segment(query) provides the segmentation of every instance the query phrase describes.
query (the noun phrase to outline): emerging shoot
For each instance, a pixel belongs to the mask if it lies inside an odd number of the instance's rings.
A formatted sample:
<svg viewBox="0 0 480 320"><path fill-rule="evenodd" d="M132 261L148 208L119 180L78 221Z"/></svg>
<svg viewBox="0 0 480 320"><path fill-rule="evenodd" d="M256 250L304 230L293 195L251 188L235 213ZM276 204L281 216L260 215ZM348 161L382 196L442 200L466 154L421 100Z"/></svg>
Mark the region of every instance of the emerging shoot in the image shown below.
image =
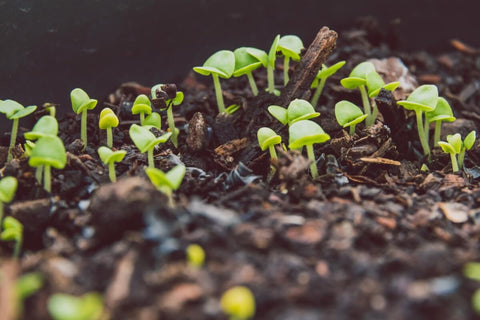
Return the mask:
<svg viewBox="0 0 480 320"><path fill-rule="evenodd" d="M434 147L438 146L438 143L440 139L441 133L441 125L442 121L452 122L456 120L454 116L451 108L447 100L442 97L439 97L436 106L434 110L430 112L426 112L425 125L425 132L428 138L429 127L430 123L435 123L434 140Z"/></svg>
<svg viewBox="0 0 480 320"><path fill-rule="evenodd" d="M278 160L277 154L275 150L275 145L281 143L281 137L277 134L271 129L267 127L261 127L257 132L257 137L259 145L262 151L265 151L268 147L271 159ZM275 174L275 169L271 164L269 176L271 177Z"/></svg>
<svg viewBox="0 0 480 320"><path fill-rule="evenodd" d="M95 108L98 101L94 99L91 99L85 91L79 88L76 88L71 91L70 97L71 95L72 110L77 114L81 114L81 139L84 144L83 150L85 150L87 145L87 111Z"/></svg>
<svg viewBox="0 0 480 320"><path fill-rule="evenodd" d="M244 286L236 286L224 292L221 298L220 303L222 309L224 313L228 315L230 320L247 320L253 318L255 311L256 307L255 302L255 298L253 294L250 289Z"/></svg>
<svg viewBox="0 0 480 320"><path fill-rule="evenodd" d="M121 162L126 154L126 150L122 150L114 151L107 147L103 146L99 147L97 151L100 157L100 158L104 164L108 165L109 172L109 176L110 180L112 183L116 182L115 162Z"/></svg>
<svg viewBox="0 0 480 320"><path fill-rule="evenodd" d="M457 160L457 154L459 154L462 148L462 143L461 134L457 133L453 135L447 135L447 142L441 141L438 143L444 152L449 154L451 159L452 169L453 172L458 172L459 170L459 166Z"/></svg>
<svg viewBox="0 0 480 320"><path fill-rule="evenodd" d="M170 132L172 133L171 140L175 147L178 147L178 139L179 129L176 128L175 125L172 107L180 105L183 102L184 96L183 92L177 90L176 85L172 84L162 85L164 84L159 84L152 87L151 92L152 98L158 101L162 109L167 109L167 120Z"/></svg>
<svg viewBox="0 0 480 320"><path fill-rule="evenodd" d="M294 61L300 61L300 56L301 52L304 48L303 42L298 36L292 35L287 35L280 38L278 44L277 51L280 51L284 56L284 86L286 86L289 80L289 74L288 76L289 69L289 65L290 59Z"/></svg>
<svg viewBox="0 0 480 320"><path fill-rule="evenodd" d="M143 94L142 94L138 96L137 97L134 102L132 108L132 114L135 115L139 114L140 118L140 123L143 127L145 118L146 113L148 115L152 113L151 102L147 96Z"/></svg>
<svg viewBox="0 0 480 320"><path fill-rule="evenodd" d="M266 52L262 50L254 48L248 47L242 47L234 50L235 62L235 70L233 74L234 77L238 77L243 75L247 76L253 95L256 96L258 95L258 89L252 74L252 71L257 69L262 66L267 67L268 60L268 56Z"/></svg>
<svg viewBox="0 0 480 320"><path fill-rule="evenodd" d="M15 195L17 189L18 183L16 178L14 177L9 176L0 180L0 232L1 230L1 226L4 213L4 204L10 203L13 199Z"/></svg>
<svg viewBox="0 0 480 320"><path fill-rule="evenodd" d="M21 250L23 239L23 225L16 219L12 217L8 216L3 221L3 230L0 235L0 240L7 241L15 241L13 256L14 258L18 258Z"/></svg>
<svg viewBox="0 0 480 320"><path fill-rule="evenodd" d="M317 105L327 79L334 74L341 68L343 67L346 62L345 61L341 61L329 67L324 64L322 66L311 85L311 88L316 88L315 92L311 100L312 106L316 107Z"/></svg>
<svg viewBox="0 0 480 320"><path fill-rule="evenodd" d="M358 106L346 100L342 100L335 105L335 116L338 123L344 128L349 127L349 133L351 137L355 134L355 126L362 121L367 117Z"/></svg>
<svg viewBox="0 0 480 320"><path fill-rule="evenodd" d="M117 127L119 123L118 117L115 114L112 109L108 108L104 108L101 112L99 118L99 128L107 131L107 146L110 148L114 147L113 146L113 139L112 128Z"/></svg>
<svg viewBox="0 0 480 320"><path fill-rule="evenodd" d="M276 52L278 51L278 44L280 39L280 35L277 35L274 40L272 44L268 54L267 69L267 76L268 86L266 90L268 92L272 94L274 94L278 96L280 95L280 91L276 90L275 87L274 71L275 67Z"/></svg>
<svg viewBox="0 0 480 320"><path fill-rule="evenodd" d="M166 133L159 137L155 137L155 135L147 128L134 124L129 128L129 133L130 137L138 149L143 153L147 152L148 158L148 166L152 168L154 167L154 162L153 151L155 146L161 143L165 143L170 137L172 133L170 132Z"/></svg>
<svg viewBox="0 0 480 320"><path fill-rule="evenodd" d="M179 164L166 173L159 169L155 168L147 168L146 173L154 186L161 192L166 195L168 199L168 203L170 207L174 207L173 192L177 190L180 186L186 171L186 167L182 164Z"/></svg>
<svg viewBox="0 0 480 320"><path fill-rule="evenodd" d="M459 165L460 169L462 169L464 164L465 153L466 151L471 149L474 145L476 140L476 133L475 131L471 131L465 138L462 144L461 150L458 157Z"/></svg>
<svg viewBox="0 0 480 320"><path fill-rule="evenodd" d="M308 101L301 99L296 99L291 101L287 109L280 106L273 105L268 107L268 110L270 114L283 124L288 124L289 126L298 121L310 119L318 117L321 114L317 112L316 113L313 107Z"/></svg>

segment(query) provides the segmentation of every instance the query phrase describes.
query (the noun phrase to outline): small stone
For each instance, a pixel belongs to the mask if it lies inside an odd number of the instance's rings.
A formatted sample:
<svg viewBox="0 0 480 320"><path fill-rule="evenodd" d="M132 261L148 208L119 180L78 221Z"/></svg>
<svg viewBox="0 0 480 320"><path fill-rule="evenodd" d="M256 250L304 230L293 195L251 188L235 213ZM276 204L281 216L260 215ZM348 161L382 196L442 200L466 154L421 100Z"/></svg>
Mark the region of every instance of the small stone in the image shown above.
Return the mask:
<svg viewBox="0 0 480 320"><path fill-rule="evenodd" d="M449 203L441 202L436 204L438 207L445 216L446 218L455 223L463 223L467 221L468 219L468 207L460 203Z"/></svg>

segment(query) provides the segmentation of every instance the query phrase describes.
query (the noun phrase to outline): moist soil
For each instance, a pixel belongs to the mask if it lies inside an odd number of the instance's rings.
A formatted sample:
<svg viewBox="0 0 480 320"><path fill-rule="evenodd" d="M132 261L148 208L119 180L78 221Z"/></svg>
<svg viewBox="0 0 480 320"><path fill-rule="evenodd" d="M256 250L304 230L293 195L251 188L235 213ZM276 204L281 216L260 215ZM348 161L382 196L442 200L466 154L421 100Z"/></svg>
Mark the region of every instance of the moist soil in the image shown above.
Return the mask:
<svg viewBox="0 0 480 320"><path fill-rule="evenodd" d="M89 114L88 147L82 152L79 115L69 114L59 117L60 135L68 152L68 164L64 170L53 170L52 194L48 194L35 182L34 173L18 146L16 159L5 164L8 133L2 137L2 173L18 177L19 187L14 201L6 207L6 212L24 224L24 244L18 264L11 261L12 243L0 242L0 270L3 279L0 304L7 311L15 277L36 270L44 275L45 285L26 301L22 319L50 319L46 307L49 295L60 292L78 295L93 291L101 293L111 319L228 319L220 310L219 299L224 291L235 285L246 285L255 295L257 309L255 319L475 319L470 300L480 283L465 278L461 270L467 262L479 261L480 215L480 149L477 145L467 153L464 172L452 173L448 155L434 148L428 171L420 171L423 160L413 115L396 106L395 100L403 99L415 86L426 83L437 84L440 95L448 99L458 120L444 124L442 134L478 132L480 123L480 51L454 40L450 49L440 53L402 52L394 32L382 33L374 20L362 20L354 29L339 34L336 48L326 61L329 65L345 59L348 63L328 80L317 109L322 115L315 119L332 138L329 142L315 146L320 176L314 181L308 173L309 162L298 152L278 149L279 159L271 162L268 153L260 150L256 138L258 127L272 127L288 142L287 130L268 114L267 107L280 101L277 97L263 92L254 98L245 77L221 80L227 106L234 103L241 106L233 115L218 115L213 87L210 80L190 73L178 87L186 95L183 104L174 108L176 125L181 129L178 149L169 142L155 149L155 166L166 171L182 161L188 168L180 189L175 194L176 208L167 207L166 197L155 189L144 172L146 160L129 138L128 127L137 120L129 112L137 94L149 93L150 88L134 83L123 84L109 98L108 105L120 116L120 126L114 130L114 148L128 151L125 159L116 165L118 183L109 183L107 171L95 150L105 143L105 133L98 129L98 114ZM355 65L368 59L376 59L377 69L387 82L401 80L394 97L383 92L377 100L381 114L376 124L369 128L360 125L352 138L336 123L333 112L335 103L345 98L361 106L360 93L340 87L339 80L347 76ZM204 266L198 269L187 265L184 248L193 243L201 245L207 254ZM261 92L266 86L266 71L253 72ZM276 79L279 85L283 74L281 59L277 59ZM302 63L292 63L291 80L301 71ZM276 168L276 175L268 177L270 164ZM40 107L34 116L38 118L47 112ZM301 94L307 100L312 91L306 90ZM166 114L160 110L165 128ZM398 59L409 69L407 74ZM31 128L20 128L21 134Z"/></svg>

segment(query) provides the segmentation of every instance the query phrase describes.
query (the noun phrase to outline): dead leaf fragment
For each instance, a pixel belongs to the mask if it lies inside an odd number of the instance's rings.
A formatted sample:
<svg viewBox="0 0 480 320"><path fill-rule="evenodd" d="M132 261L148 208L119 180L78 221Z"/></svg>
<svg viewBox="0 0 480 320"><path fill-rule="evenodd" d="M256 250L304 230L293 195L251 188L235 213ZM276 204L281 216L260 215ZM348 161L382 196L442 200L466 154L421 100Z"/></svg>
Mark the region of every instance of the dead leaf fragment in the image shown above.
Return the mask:
<svg viewBox="0 0 480 320"><path fill-rule="evenodd" d="M446 218L455 223L463 223L467 221L468 219L468 209L465 205L458 203L449 203L441 202L436 204L445 216Z"/></svg>

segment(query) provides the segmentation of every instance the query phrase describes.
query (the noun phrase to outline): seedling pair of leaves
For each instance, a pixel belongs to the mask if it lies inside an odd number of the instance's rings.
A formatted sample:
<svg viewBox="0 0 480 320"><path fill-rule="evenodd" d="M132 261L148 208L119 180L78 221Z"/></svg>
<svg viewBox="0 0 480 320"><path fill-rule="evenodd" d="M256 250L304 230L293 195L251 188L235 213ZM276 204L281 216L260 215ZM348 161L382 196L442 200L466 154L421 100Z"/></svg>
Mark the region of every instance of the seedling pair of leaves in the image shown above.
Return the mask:
<svg viewBox="0 0 480 320"><path fill-rule="evenodd" d="M58 320L98 320L103 319L106 312L103 303L103 299L100 294L93 292L89 292L80 297L60 293L54 294L49 298L47 307L49 312L53 319Z"/></svg>
<svg viewBox="0 0 480 320"><path fill-rule="evenodd" d="M461 136L459 133L452 135L447 135L446 140L448 141L439 141L438 143L444 152L449 154L451 159L452 169L453 172L457 172L463 168L465 153L466 151L471 149L474 146L476 138L476 131L471 131L465 138L463 142ZM456 160L458 155L458 161Z"/></svg>
<svg viewBox="0 0 480 320"><path fill-rule="evenodd" d="M259 145L262 151L269 149L271 159L278 160L277 154L275 150L275 145L280 144L282 139L275 131L270 128L266 127L261 127L257 132L257 137ZM275 167L271 165L269 174L267 180L271 180L275 172Z"/></svg>
<svg viewBox="0 0 480 320"><path fill-rule="evenodd" d="M174 207L173 192L177 190L180 186L186 172L186 168L183 164L179 164L166 173L161 170L156 168L150 167L146 169L146 173L153 185L161 192L166 195L168 199L168 203L170 207Z"/></svg>
<svg viewBox="0 0 480 320"><path fill-rule="evenodd" d="M119 120L115 113L114 113L112 109L108 108L104 108L101 112L99 118L99 128L103 130L106 130L107 136L107 147L112 149L113 145L113 128L117 127L119 124Z"/></svg>
<svg viewBox="0 0 480 320"><path fill-rule="evenodd" d="M360 123L367 118L367 115L363 113L359 107L352 103L345 100L343 100L335 104L335 116L338 123L344 128L349 127L349 133L352 137L355 133L355 129L356 125Z"/></svg>
<svg viewBox="0 0 480 320"><path fill-rule="evenodd" d="M122 161L126 154L126 150L120 150L114 151L108 147L102 146L103 147L99 147L97 151L100 157L100 158L104 164L108 165L109 174L109 178L112 183L116 182L116 178L115 163L118 162Z"/></svg>
<svg viewBox="0 0 480 320"><path fill-rule="evenodd" d="M159 137L157 137L150 131L149 127L140 126L134 123L129 129L129 133L130 137L134 143L141 153L147 153L148 165L150 168L154 168L154 163L153 150L157 144L164 143L169 139L172 134L171 132L166 133Z"/></svg>
<svg viewBox="0 0 480 320"><path fill-rule="evenodd" d="M183 92L177 90L175 85L171 84L167 85L163 84L158 84L152 87L151 92L152 99L160 100L162 101L161 105L165 107L160 109L166 109L167 113L167 121L169 128L170 132L172 133L171 140L174 146L178 148L178 141L179 129L175 127L175 125L172 107L180 105L184 101L184 96ZM160 117L158 121L160 122ZM157 128L160 129L160 127Z"/></svg>
<svg viewBox="0 0 480 320"><path fill-rule="evenodd" d="M149 98L145 95L141 93L135 100L132 107L132 115L139 115L140 119L140 123L142 126L153 127L158 128L156 129L161 129L161 118L160 114L156 112L152 112L151 102Z"/></svg>
<svg viewBox="0 0 480 320"><path fill-rule="evenodd" d="M23 225L16 219L12 217L8 216L3 221L3 230L0 235L0 240L5 241L15 241L13 256L14 258L18 258L22 246L23 238Z"/></svg>
<svg viewBox="0 0 480 320"><path fill-rule="evenodd" d="M313 107L308 101L301 99L296 99L289 103L288 108L284 108L280 106L276 105L272 105L267 108L270 114L284 125L291 125L297 121L310 119L318 117L321 113L316 112Z"/></svg>
<svg viewBox="0 0 480 320"><path fill-rule="evenodd" d="M96 106L98 101L94 99L90 99L88 95L82 88L76 88L71 91L70 97L71 95L72 110L77 114L81 114L81 139L84 144L83 150L85 150L87 145L87 110L93 110Z"/></svg>
<svg viewBox="0 0 480 320"><path fill-rule="evenodd" d="M311 89L316 88L313 96L312 97L311 102L312 106L316 107L319 99L323 90L326 80L331 76L336 73L339 69L343 67L346 62L345 61L341 61L329 67L323 64L321 70L319 70L314 80L311 85Z"/></svg>
<svg viewBox="0 0 480 320"><path fill-rule="evenodd" d="M10 203L13 199L15 195L17 189L18 183L16 178L14 177L9 176L0 180L0 231L2 230L1 228L3 216L4 214L4 204Z"/></svg>

